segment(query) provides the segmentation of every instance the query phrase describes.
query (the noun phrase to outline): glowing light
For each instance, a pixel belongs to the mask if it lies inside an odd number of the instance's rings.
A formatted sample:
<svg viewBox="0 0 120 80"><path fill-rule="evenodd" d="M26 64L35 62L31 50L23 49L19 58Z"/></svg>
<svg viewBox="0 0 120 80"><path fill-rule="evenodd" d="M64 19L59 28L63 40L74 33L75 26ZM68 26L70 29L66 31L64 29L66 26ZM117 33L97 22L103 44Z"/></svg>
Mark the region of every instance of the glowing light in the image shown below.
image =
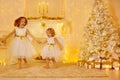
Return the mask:
<svg viewBox="0 0 120 80"><path fill-rule="evenodd" d="M0 64L4 66L6 65L5 60L3 57L1 60L0 58Z"/></svg>
<svg viewBox="0 0 120 80"><path fill-rule="evenodd" d="M118 71L119 71L119 67L115 67L115 70Z"/></svg>
<svg viewBox="0 0 120 80"><path fill-rule="evenodd" d="M67 47L65 47L66 52L65 53L62 58L63 59L63 63L76 63L77 62L79 58L78 57L78 53L79 53L77 48L75 48L72 46L67 45L69 46Z"/></svg>

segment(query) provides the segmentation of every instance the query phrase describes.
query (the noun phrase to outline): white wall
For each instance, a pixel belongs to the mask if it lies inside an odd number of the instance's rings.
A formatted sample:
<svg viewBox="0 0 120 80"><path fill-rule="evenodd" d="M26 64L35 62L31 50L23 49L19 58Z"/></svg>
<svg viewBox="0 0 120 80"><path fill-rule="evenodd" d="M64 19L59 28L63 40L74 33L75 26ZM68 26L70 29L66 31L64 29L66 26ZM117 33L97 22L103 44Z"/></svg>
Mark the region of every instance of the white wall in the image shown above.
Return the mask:
<svg viewBox="0 0 120 80"><path fill-rule="evenodd" d="M26 8L25 15L25 16L30 17L38 17L42 14L40 13L39 15L39 3L46 2L44 3L48 3L48 13L45 13L46 16L53 17L61 17L59 16L63 15L64 12L63 5L64 0L28 0L24 1L26 2L25 8L26 6L25 10Z"/></svg>
<svg viewBox="0 0 120 80"><path fill-rule="evenodd" d="M24 12L24 0L0 0L0 31L3 30L11 30L12 27L13 29L14 20L20 16L23 16Z"/></svg>

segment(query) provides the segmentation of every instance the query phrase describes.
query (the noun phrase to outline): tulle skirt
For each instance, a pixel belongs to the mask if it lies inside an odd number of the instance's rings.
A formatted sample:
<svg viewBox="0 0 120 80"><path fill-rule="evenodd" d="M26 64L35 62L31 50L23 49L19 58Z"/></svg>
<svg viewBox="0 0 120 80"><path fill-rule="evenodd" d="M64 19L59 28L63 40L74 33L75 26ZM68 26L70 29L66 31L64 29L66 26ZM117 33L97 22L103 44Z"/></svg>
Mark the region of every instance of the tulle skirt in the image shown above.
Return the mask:
<svg viewBox="0 0 120 80"><path fill-rule="evenodd" d="M47 46L43 47L41 54L42 58L44 59L48 57L49 58L53 58L54 57L55 58L61 55L61 52L58 46L56 45L52 46L54 45L45 45Z"/></svg>
<svg viewBox="0 0 120 80"><path fill-rule="evenodd" d="M36 52L33 46L30 41L27 37L24 39L20 39L19 37L15 37L13 41L11 43L8 49L8 50L11 55L12 56L18 58L23 58L21 57L25 58L29 58L36 54Z"/></svg>

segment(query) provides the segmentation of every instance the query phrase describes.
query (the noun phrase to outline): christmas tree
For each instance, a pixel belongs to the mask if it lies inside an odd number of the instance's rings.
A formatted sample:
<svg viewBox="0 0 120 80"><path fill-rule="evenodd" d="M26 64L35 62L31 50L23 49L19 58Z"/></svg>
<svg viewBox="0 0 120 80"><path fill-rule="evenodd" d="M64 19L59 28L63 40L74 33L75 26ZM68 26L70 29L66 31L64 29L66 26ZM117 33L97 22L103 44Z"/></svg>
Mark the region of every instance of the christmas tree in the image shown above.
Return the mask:
<svg viewBox="0 0 120 80"><path fill-rule="evenodd" d="M117 28L112 16L111 15L108 8L107 7L102 0L95 0L95 3L90 17L89 18L88 23L84 28L85 32L83 36L85 39L85 43L84 41L85 46L83 47L81 47L81 51L80 56L81 56L85 59L88 59L90 55L95 54L99 55L95 58L103 57L107 58L111 58L114 59L112 58L118 59L118 57L116 53L116 48L117 46L120 42L120 40L117 32Z"/></svg>

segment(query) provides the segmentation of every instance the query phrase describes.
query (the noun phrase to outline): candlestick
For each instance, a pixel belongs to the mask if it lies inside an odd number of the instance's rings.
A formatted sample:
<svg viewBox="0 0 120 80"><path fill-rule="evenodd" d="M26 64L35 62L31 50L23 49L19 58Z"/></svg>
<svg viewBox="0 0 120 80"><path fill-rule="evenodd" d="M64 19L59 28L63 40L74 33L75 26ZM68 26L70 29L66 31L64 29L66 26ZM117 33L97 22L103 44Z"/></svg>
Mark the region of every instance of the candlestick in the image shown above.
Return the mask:
<svg viewBox="0 0 120 80"><path fill-rule="evenodd" d="M39 14L40 17L44 17L46 14L47 12L48 14L48 3L44 2L42 2L38 4Z"/></svg>

